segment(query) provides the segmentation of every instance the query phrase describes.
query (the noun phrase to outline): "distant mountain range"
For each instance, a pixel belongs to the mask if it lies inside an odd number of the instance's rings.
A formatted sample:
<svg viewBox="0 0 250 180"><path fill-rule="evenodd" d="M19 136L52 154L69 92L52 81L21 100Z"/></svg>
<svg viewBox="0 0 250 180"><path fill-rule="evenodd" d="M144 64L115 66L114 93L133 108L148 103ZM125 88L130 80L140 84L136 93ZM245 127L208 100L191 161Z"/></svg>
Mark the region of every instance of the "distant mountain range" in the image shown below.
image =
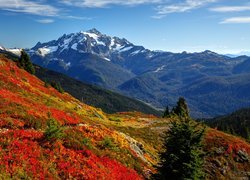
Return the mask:
<svg viewBox="0 0 250 180"><path fill-rule="evenodd" d="M197 53L176 53L157 51L153 51L146 49L142 46L135 45L123 38L111 37L101 33L95 29L84 32L81 32L64 35L57 39L44 43L38 43L32 48L28 50L34 63L42 66L68 75L78 80L100 86L104 88L114 90L121 93L141 100L158 108L163 108L168 105L171 106L176 102L179 96L184 96L188 103L193 117L205 118L226 114L242 107L246 107L250 105L250 58L246 56L241 56L233 58L208 51Z"/></svg>
<svg viewBox="0 0 250 180"><path fill-rule="evenodd" d="M224 54L227 56L234 58L234 57L243 56L250 56L250 50L249 52L247 51L242 51L242 52L231 54Z"/></svg>

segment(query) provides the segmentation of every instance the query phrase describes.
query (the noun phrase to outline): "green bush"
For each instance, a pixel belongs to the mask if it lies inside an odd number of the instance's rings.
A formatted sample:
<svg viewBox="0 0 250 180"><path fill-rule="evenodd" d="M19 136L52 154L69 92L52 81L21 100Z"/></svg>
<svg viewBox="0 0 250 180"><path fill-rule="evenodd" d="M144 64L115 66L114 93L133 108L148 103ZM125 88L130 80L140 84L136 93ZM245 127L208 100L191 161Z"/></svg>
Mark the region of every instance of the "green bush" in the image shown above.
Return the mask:
<svg viewBox="0 0 250 180"><path fill-rule="evenodd" d="M82 142L87 148L92 149L93 147L89 138L84 138L82 141Z"/></svg>
<svg viewBox="0 0 250 180"><path fill-rule="evenodd" d="M114 147L114 145L112 139L108 137L106 137L99 143L101 144L99 144L102 149L110 148L110 149Z"/></svg>
<svg viewBox="0 0 250 180"><path fill-rule="evenodd" d="M64 137L64 133L62 128L58 122L54 119L50 119L47 123L47 129L45 131L45 138L50 141L53 141L58 139L62 139Z"/></svg>

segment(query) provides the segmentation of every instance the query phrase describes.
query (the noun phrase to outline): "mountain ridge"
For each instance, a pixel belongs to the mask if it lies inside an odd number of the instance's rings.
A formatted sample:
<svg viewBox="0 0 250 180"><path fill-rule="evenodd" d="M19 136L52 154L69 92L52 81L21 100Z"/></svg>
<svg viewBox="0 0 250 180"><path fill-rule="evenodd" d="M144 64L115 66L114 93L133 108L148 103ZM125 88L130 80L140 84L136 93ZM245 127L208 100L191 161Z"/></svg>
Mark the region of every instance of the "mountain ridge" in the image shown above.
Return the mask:
<svg viewBox="0 0 250 180"><path fill-rule="evenodd" d="M151 51L141 46L137 46L125 39L112 37L103 34L96 30L90 30L86 32L81 32L64 35L56 40L45 43L39 43L34 47L28 50L34 63L67 75L78 80L116 91L123 94L143 101L157 108L163 109L166 106L172 106L180 96L184 96L189 103L192 117L199 118L212 117L225 114L242 107L250 105L250 99L237 98L238 91L244 92L248 85L250 71L249 66L250 58L246 56L231 58L208 50L203 52L193 53L182 52L178 53ZM218 107L218 104L222 104L226 107ZM215 103L206 103L211 100ZM234 78L234 82L229 80ZM206 85L211 85L211 89ZM226 102L228 98L231 102ZM225 91L224 95L221 90Z"/></svg>

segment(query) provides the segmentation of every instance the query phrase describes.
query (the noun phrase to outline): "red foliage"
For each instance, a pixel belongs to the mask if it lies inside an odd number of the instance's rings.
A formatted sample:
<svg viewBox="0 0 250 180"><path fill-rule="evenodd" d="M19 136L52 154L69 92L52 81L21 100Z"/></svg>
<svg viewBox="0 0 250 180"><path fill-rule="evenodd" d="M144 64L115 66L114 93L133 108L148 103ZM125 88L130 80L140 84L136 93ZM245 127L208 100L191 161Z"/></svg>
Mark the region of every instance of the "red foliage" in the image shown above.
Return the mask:
<svg viewBox="0 0 250 180"><path fill-rule="evenodd" d="M82 151L75 151L67 149L59 143L57 145L57 149L54 149L53 153L60 152L61 157L57 157L56 163L59 170L60 170L59 174L63 179L67 179L71 177L74 177L78 179L107 179L111 180L116 179L136 180L143 179L133 170L127 168L116 161L110 159L105 157L98 157L88 150Z"/></svg>
<svg viewBox="0 0 250 180"><path fill-rule="evenodd" d="M206 135L205 140L206 138L206 143L207 149L211 149L213 147L224 147L225 151L224 153L227 154L232 154L232 156L235 156L239 150L243 150L250 154L250 145L241 139L236 137L216 130L210 129L209 129Z"/></svg>
<svg viewBox="0 0 250 180"><path fill-rule="evenodd" d="M10 174L10 176L16 175L22 168L25 173L31 177L42 178L44 178L46 174L47 173L43 171L43 168L39 161L40 161L42 152L37 142L33 140L40 139L43 135L43 134L39 132L30 130L31 131L19 130L10 130L1 134L0 141L1 144L5 144L6 145L2 147L2 150L0 154L0 166L4 167L6 173Z"/></svg>
<svg viewBox="0 0 250 180"><path fill-rule="evenodd" d="M50 111L53 117L54 118L60 122L62 123L60 124L67 125L72 125L77 124L79 123L79 119L74 116L73 116L69 113L67 113L63 111L53 108L51 108Z"/></svg>
<svg viewBox="0 0 250 180"><path fill-rule="evenodd" d="M75 125L81 123L81 118L65 107L66 110L59 110L56 103L52 103L54 99L59 99L66 102L78 101L66 93L62 94L52 88L48 88L44 87L44 83L32 75L23 70L18 68L15 63L10 61L5 58L0 57L1 62L0 67L0 109L4 111L0 115L0 173L5 174L7 178L19 179L24 177L34 179L48 179L52 178L73 179L106 179L110 180L115 179L133 180L142 179L134 170L126 167L117 161L104 157L100 157L87 150L80 150L65 147L62 139L54 142L46 141L43 132L32 130L24 130L26 127L23 123L43 123L49 119L48 113L62 125ZM102 140L104 135L108 135L111 131L105 130L100 131L98 127L70 127L79 129L75 133L82 133L84 137L92 138L96 141ZM66 134L72 137L72 131L65 131L70 133ZM49 106L44 105L47 99ZM50 98L52 96L57 98Z"/></svg>
<svg viewBox="0 0 250 180"><path fill-rule="evenodd" d="M14 93L6 89L0 89L0 97L1 97L10 101L10 102L14 102L21 105L28 107L30 107L34 106L35 108L35 104L29 101L29 100L22 97L17 93Z"/></svg>

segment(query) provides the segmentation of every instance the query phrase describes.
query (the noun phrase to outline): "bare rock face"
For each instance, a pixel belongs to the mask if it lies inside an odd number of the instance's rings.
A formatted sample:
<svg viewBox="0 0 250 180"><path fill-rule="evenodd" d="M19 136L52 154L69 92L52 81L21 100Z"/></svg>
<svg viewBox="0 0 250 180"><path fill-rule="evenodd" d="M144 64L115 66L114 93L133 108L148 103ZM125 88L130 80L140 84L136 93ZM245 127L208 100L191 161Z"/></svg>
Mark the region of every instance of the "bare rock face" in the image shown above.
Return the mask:
<svg viewBox="0 0 250 180"><path fill-rule="evenodd" d="M245 150L239 150L237 153L237 157L235 157L235 161L238 162L249 162L249 157L247 153L246 154Z"/></svg>
<svg viewBox="0 0 250 180"><path fill-rule="evenodd" d="M145 151L146 152L144 148L143 144L142 144L129 136L123 133L118 133L125 137L128 141L130 145L130 147L137 155L137 156L145 162L149 162L144 158Z"/></svg>

